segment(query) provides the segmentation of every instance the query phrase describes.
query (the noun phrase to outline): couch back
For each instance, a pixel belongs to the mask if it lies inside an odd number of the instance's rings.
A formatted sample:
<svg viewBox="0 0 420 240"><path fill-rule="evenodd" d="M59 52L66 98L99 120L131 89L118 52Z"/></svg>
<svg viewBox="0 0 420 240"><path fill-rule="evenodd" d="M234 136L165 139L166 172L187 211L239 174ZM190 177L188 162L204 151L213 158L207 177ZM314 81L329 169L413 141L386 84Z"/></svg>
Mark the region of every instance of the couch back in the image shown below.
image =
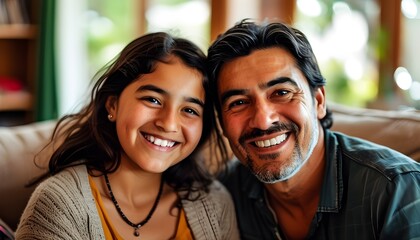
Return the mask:
<svg viewBox="0 0 420 240"><path fill-rule="evenodd" d="M55 125L56 121L49 121L14 127L0 127L0 220L4 220L13 230L16 228L19 218L33 189L24 186L35 177L40 175L45 169L38 168L34 163L34 155L39 152L48 141L51 135ZM333 110L334 124L332 130L340 131L344 133L369 140L389 147L399 151L407 155L420 162L420 142L419 138L420 130L420 112L383 111L352 108L336 105L328 106ZM51 151L44 151L36 161L45 167Z"/></svg>
<svg viewBox="0 0 420 240"><path fill-rule="evenodd" d="M48 141L51 135L55 125L56 121L48 121L13 127L0 127L0 214L0 218L10 226L13 230L16 228L19 218L34 187L29 188L25 186L37 176L41 175L45 170L37 167L34 163L34 157L44 146ZM46 163L41 161L40 164L46 166Z"/></svg>
<svg viewBox="0 0 420 240"><path fill-rule="evenodd" d="M420 162L420 111L411 110L401 111L388 111L348 107L340 105L329 104L329 108L333 111L333 125L332 130L338 131L353 136L368 140L391 148L411 157L418 162Z"/></svg>

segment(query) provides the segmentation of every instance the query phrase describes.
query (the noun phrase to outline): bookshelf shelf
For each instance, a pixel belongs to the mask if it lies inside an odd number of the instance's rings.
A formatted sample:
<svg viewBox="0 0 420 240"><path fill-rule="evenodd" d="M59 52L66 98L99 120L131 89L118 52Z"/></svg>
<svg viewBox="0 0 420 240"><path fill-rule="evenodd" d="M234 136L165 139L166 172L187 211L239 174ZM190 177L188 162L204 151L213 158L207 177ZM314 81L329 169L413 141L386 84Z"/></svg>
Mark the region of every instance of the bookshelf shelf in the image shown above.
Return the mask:
<svg viewBox="0 0 420 240"><path fill-rule="evenodd" d="M32 109L32 97L30 93L26 91L16 91L18 92L0 93L0 111L15 111L19 110L24 111L31 111Z"/></svg>
<svg viewBox="0 0 420 240"><path fill-rule="evenodd" d="M0 39L36 39L37 37L37 28L35 25L27 24L2 24L4 25L0 25Z"/></svg>

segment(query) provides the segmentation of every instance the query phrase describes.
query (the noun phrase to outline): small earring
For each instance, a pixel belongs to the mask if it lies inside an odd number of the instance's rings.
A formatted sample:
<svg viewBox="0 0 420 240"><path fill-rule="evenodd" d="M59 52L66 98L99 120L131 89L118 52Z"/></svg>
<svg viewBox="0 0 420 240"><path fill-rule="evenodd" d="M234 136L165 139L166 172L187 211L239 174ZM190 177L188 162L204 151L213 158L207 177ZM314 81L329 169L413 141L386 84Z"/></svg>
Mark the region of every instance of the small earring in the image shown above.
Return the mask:
<svg viewBox="0 0 420 240"><path fill-rule="evenodd" d="M111 120L112 120L113 116L112 114L108 114L108 119Z"/></svg>

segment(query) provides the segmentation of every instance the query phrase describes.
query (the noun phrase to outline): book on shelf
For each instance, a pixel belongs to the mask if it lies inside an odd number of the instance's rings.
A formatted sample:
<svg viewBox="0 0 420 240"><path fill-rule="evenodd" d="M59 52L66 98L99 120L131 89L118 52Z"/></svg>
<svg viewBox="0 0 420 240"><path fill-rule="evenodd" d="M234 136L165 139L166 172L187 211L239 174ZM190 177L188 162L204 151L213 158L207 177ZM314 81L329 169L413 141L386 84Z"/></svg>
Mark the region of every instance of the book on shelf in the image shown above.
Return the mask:
<svg viewBox="0 0 420 240"><path fill-rule="evenodd" d="M25 88L23 83L17 79L9 77L0 76L0 111L24 110L30 110L32 106L32 96Z"/></svg>
<svg viewBox="0 0 420 240"><path fill-rule="evenodd" d="M31 24L30 23L28 9L26 3L27 0L0 0L0 24L17 25Z"/></svg>

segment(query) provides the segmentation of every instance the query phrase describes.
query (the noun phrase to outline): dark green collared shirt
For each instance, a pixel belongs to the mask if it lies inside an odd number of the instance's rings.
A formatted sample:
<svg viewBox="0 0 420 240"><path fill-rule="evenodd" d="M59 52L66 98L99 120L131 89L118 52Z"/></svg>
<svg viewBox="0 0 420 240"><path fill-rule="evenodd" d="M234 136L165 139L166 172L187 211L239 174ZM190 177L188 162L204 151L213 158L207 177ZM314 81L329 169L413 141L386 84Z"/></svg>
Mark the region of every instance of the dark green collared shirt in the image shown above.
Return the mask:
<svg viewBox="0 0 420 240"><path fill-rule="evenodd" d="M318 207L317 211L312 221L307 239L338 239L342 240L385 239L420 239L420 164L402 154L385 147L362 140L326 130L325 134L326 148L326 169ZM246 168L236 161L222 180L231 193L235 203L238 222L241 233L241 239L269 240L282 239L281 229L276 222L275 217L267 206L264 196L265 192L263 184L256 179Z"/></svg>

